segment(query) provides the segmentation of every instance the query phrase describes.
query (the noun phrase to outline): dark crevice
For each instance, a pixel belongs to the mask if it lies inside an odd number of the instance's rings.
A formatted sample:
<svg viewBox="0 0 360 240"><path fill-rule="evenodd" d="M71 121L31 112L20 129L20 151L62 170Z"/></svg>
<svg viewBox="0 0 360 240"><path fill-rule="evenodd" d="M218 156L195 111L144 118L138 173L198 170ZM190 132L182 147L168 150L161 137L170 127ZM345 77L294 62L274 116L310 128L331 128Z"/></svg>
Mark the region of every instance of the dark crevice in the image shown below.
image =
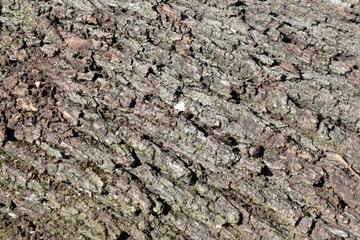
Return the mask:
<svg viewBox="0 0 360 240"><path fill-rule="evenodd" d="M228 223L224 223L222 226L222 227L227 228L229 228L231 226L230 223L226 222Z"/></svg>
<svg viewBox="0 0 360 240"><path fill-rule="evenodd" d="M257 57L253 56L251 56L251 58L257 65L261 66L261 62L260 61Z"/></svg>
<svg viewBox="0 0 360 240"><path fill-rule="evenodd" d="M321 188L324 186L325 180L323 175L317 182L313 184L314 187Z"/></svg>
<svg viewBox="0 0 360 240"><path fill-rule="evenodd" d="M342 198L341 198L339 198L339 206L340 206L343 211L348 205Z"/></svg>
<svg viewBox="0 0 360 240"><path fill-rule="evenodd" d="M136 154L134 148L131 152L131 155L134 160L133 165L132 163L132 167L137 167L142 165L140 160Z"/></svg>
<svg viewBox="0 0 360 240"><path fill-rule="evenodd" d="M159 174L161 171L162 170L158 167L154 165L150 164L148 164L151 168L151 169L155 174Z"/></svg>
<svg viewBox="0 0 360 240"><path fill-rule="evenodd" d="M239 148L233 148L232 151L234 154L240 154L241 153Z"/></svg>
<svg viewBox="0 0 360 240"><path fill-rule="evenodd" d="M257 145L259 146L255 146L249 149L251 150L249 152L251 157L258 158L260 158L264 156L265 152L265 148L263 146Z"/></svg>
<svg viewBox="0 0 360 240"><path fill-rule="evenodd" d="M284 35L282 35L282 40L281 41L285 43L292 43L292 41L288 36Z"/></svg>
<svg viewBox="0 0 360 240"><path fill-rule="evenodd" d="M163 202L163 206L164 206L163 210L163 214L166 215L169 213L170 213L171 209L170 205L169 205L165 202Z"/></svg>
<svg viewBox="0 0 360 240"><path fill-rule="evenodd" d="M189 18L186 14L182 13L180 15L180 20L185 20Z"/></svg>
<svg viewBox="0 0 360 240"><path fill-rule="evenodd" d="M231 90L230 94L231 98L228 100L231 102L238 104L240 103L240 95L237 91L233 90Z"/></svg>
<svg viewBox="0 0 360 240"><path fill-rule="evenodd" d="M235 7L244 6L248 6L242 1L239 0L229 5L229 7Z"/></svg>
<svg viewBox="0 0 360 240"><path fill-rule="evenodd" d="M149 68L145 76L146 79L149 75L157 76L156 75L156 74L153 68L149 67Z"/></svg>
<svg viewBox="0 0 360 240"><path fill-rule="evenodd" d="M143 101L149 101L153 98L153 94L147 94L143 97Z"/></svg>
<svg viewBox="0 0 360 240"><path fill-rule="evenodd" d="M318 114L317 117L316 131L318 131L322 122L324 119L321 115Z"/></svg>
<svg viewBox="0 0 360 240"><path fill-rule="evenodd" d="M272 171L267 167L269 166L264 165L261 169L261 170L260 174L266 176L270 177L274 175L273 174Z"/></svg>
<svg viewBox="0 0 360 240"><path fill-rule="evenodd" d="M142 137L142 139L147 140L151 140L151 137L149 135L145 134L143 134Z"/></svg>
<svg viewBox="0 0 360 240"><path fill-rule="evenodd" d="M126 240L130 238L130 235L126 232L122 232L117 238L117 240Z"/></svg>
<svg viewBox="0 0 360 240"><path fill-rule="evenodd" d="M292 24L288 22L285 21L281 22L285 25L292 27Z"/></svg>
<svg viewBox="0 0 360 240"><path fill-rule="evenodd" d="M105 196L109 195L109 191L105 189L103 189L102 188L101 195Z"/></svg>
<svg viewBox="0 0 360 240"><path fill-rule="evenodd" d="M98 72L94 73L94 75L92 79L92 81L94 81L98 79L98 78L102 78L105 76L101 73L96 73Z"/></svg>
<svg viewBox="0 0 360 240"><path fill-rule="evenodd" d="M222 137L221 136L218 140L223 143L230 146L237 146L238 144L237 140L234 137L226 135L227 136Z"/></svg>
<svg viewBox="0 0 360 240"><path fill-rule="evenodd" d="M318 218L317 216L317 218L313 220L311 226L310 225L309 229L307 233L310 235L312 234L312 233L315 228L316 222Z"/></svg>
<svg viewBox="0 0 360 240"><path fill-rule="evenodd" d="M199 179L196 174L197 173L191 172L191 177L190 178L189 185L193 186L193 185L197 184L196 183Z"/></svg>
<svg viewBox="0 0 360 240"><path fill-rule="evenodd" d="M11 128L6 127L5 132L6 140L9 141L17 141L17 138L15 136L15 130Z"/></svg>
<svg viewBox="0 0 360 240"><path fill-rule="evenodd" d="M278 17L278 14L271 11L269 14L269 15L274 17Z"/></svg>
<svg viewBox="0 0 360 240"><path fill-rule="evenodd" d="M280 81L285 82L287 80L287 76L285 75L281 75L280 77Z"/></svg>
<svg viewBox="0 0 360 240"><path fill-rule="evenodd" d="M302 217L298 219L295 223L295 227L297 227L302 219Z"/></svg>
<svg viewBox="0 0 360 240"><path fill-rule="evenodd" d="M280 64L280 62L278 60L274 59L273 60L273 64L272 62L271 67L279 66Z"/></svg>
<svg viewBox="0 0 360 240"><path fill-rule="evenodd" d="M175 92L175 96L178 100L179 96L180 98L183 93L181 89L179 87Z"/></svg>
<svg viewBox="0 0 360 240"><path fill-rule="evenodd" d="M197 129L198 130L203 133L205 137L209 136L209 131L206 126L201 126L196 123L197 122L191 121L192 123Z"/></svg>
<svg viewBox="0 0 360 240"><path fill-rule="evenodd" d="M140 182L140 179L135 175L129 172L128 172L132 181Z"/></svg>
<svg viewBox="0 0 360 240"><path fill-rule="evenodd" d="M166 215L171 212L172 209L170 205L167 203L166 202L164 199L160 198L158 198L158 201L161 202L162 206L163 204L162 214Z"/></svg>
<svg viewBox="0 0 360 240"><path fill-rule="evenodd" d="M134 213L135 216L139 216L142 212L141 209L137 209Z"/></svg>
<svg viewBox="0 0 360 240"><path fill-rule="evenodd" d="M191 113L187 112L185 114L186 119L189 120L193 119L194 117L195 116Z"/></svg>
<svg viewBox="0 0 360 240"><path fill-rule="evenodd" d="M238 224L238 226L243 224L244 218L242 214L240 214L239 219L239 220L236 224L237 226Z"/></svg>
<svg viewBox="0 0 360 240"><path fill-rule="evenodd" d="M120 164L114 163L114 169L121 169L124 167Z"/></svg>
<svg viewBox="0 0 360 240"><path fill-rule="evenodd" d="M288 95L287 96L288 100L292 102L295 106L301 109L302 107L298 102Z"/></svg>
<svg viewBox="0 0 360 240"><path fill-rule="evenodd" d="M129 108L134 108L136 104L136 99L132 99L129 105Z"/></svg>

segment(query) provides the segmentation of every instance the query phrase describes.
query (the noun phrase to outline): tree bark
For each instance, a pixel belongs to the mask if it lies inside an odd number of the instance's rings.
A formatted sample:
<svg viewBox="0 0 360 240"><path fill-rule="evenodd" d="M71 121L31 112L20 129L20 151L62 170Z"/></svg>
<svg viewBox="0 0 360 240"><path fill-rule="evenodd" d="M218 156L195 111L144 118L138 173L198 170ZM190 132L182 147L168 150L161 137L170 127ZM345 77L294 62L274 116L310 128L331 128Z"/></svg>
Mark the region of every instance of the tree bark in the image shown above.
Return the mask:
<svg viewBox="0 0 360 240"><path fill-rule="evenodd" d="M360 24L360 6L358 0L271 0L267 1L203 0L199 1L123 0L2 0L0 22L0 101L0 239L360 239L360 233Z"/></svg>

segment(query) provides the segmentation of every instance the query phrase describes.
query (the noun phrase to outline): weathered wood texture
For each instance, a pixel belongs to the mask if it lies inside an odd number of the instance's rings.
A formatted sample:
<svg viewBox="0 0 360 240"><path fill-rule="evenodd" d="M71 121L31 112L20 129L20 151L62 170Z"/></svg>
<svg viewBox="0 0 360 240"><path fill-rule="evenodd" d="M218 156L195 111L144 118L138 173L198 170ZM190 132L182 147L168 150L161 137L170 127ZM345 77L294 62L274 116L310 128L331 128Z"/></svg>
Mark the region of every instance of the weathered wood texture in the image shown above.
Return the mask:
<svg viewBox="0 0 360 240"><path fill-rule="evenodd" d="M0 239L360 239L360 86L360 1L321 0L272 0L267 1L203 0L199 1L121 0L2 0L0 20L0 120Z"/></svg>

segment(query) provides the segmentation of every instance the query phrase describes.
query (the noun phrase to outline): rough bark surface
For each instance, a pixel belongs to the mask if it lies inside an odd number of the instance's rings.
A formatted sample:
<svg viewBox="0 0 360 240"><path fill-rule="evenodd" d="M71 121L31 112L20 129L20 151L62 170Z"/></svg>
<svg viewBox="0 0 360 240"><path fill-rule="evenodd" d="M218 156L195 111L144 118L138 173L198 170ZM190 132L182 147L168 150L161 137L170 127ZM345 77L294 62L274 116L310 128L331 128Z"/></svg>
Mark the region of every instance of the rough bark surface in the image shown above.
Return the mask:
<svg viewBox="0 0 360 240"><path fill-rule="evenodd" d="M0 239L314 239L360 239L360 8L358 0L242 0L177 0L57 0L2 0L0 19L0 187Z"/></svg>

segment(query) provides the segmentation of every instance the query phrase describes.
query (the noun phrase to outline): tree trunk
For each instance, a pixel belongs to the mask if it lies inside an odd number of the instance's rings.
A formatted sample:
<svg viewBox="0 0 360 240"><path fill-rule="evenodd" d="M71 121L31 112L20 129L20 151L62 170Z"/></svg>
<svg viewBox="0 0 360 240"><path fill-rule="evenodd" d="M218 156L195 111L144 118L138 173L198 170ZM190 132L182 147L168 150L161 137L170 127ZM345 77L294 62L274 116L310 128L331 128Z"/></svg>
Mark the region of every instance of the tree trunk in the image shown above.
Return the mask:
<svg viewBox="0 0 360 240"><path fill-rule="evenodd" d="M246 0L171 1L151 0L3 0L1 4L0 61L0 167L0 239L287 239L360 239L360 234L360 22L360 0L270 0L266 1Z"/></svg>

